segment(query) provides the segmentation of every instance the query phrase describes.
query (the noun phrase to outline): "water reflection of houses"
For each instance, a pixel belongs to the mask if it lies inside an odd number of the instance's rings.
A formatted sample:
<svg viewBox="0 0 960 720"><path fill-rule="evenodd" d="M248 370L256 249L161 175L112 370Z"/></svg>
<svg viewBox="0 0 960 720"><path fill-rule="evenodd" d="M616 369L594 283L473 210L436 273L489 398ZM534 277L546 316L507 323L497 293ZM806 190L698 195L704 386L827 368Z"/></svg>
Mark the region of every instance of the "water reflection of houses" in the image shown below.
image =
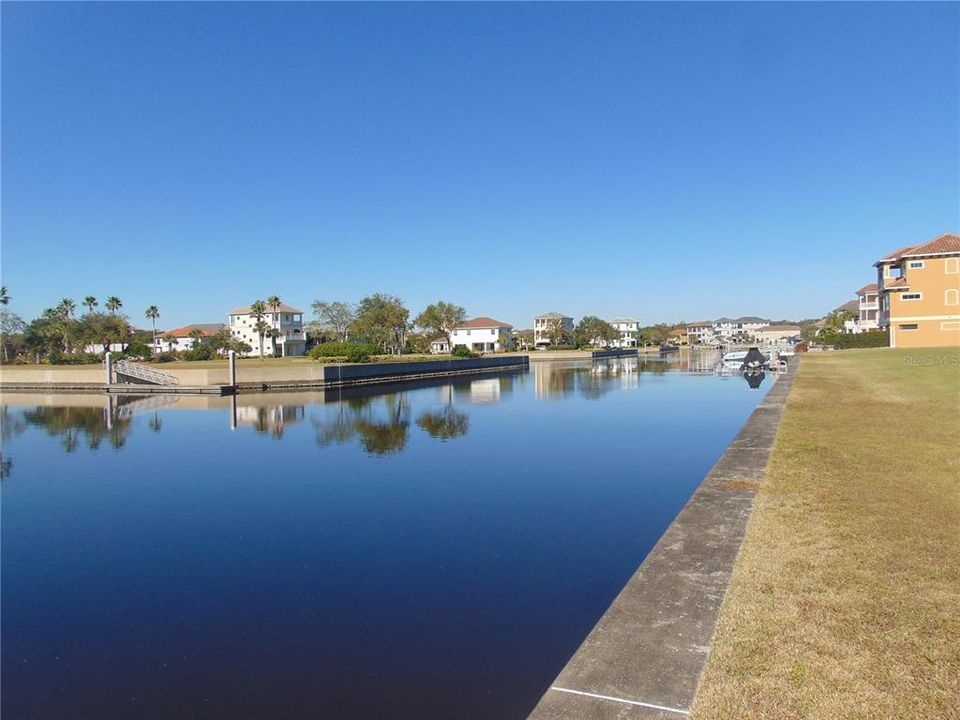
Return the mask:
<svg viewBox="0 0 960 720"><path fill-rule="evenodd" d="M305 417L305 405L240 405L235 395L232 400L236 403L234 414L235 426L246 425L252 426L257 433L269 433L276 437L281 437L286 426L301 422Z"/></svg>
<svg viewBox="0 0 960 720"><path fill-rule="evenodd" d="M535 395L538 400L556 400L565 398L576 392L589 399L595 399L613 390L634 389L638 387L640 367L637 358L628 357L594 361L573 363L543 361L532 364L535 386Z"/></svg>

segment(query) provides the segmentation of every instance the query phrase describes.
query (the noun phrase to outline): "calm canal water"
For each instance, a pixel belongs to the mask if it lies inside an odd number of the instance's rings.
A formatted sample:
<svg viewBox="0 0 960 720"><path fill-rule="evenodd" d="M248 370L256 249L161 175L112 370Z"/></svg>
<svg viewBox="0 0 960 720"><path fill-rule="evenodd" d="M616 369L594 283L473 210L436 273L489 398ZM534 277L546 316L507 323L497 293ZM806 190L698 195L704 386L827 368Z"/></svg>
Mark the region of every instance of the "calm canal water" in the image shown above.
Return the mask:
<svg viewBox="0 0 960 720"><path fill-rule="evenodd" d="M532 364L530 372L354 391L243 395L237 398L155 398L109 401L102 396L5 395L3 410L2 554L3 718L523 718L626 582L767 390L769 378L754 390L740 377L717 377L634 360Z"/></svg>

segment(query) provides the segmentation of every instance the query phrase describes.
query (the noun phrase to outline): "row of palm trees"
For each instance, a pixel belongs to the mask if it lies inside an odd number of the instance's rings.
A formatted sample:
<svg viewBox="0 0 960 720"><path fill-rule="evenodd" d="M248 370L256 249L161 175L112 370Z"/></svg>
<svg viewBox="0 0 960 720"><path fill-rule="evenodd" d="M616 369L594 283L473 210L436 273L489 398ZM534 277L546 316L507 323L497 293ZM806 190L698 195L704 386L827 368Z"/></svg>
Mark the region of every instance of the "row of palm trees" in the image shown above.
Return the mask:
<svg viewBox="0 0 960 720"><path fill-rule="evenodd" d="M275 314L283 304L279 296L271 295L265 301L257 299L250 306L250 310L256 321L253 328L259 337L259 347L260 357L263 357L265 337L269 337L274 341L283 334L281 330L265 320L268 308ZM73 317L77 306L72 298L63 298L52 310L52 314L65 320ZM145 310L144 317L152 322L153 348L157 347L157 337L156 322L160 317L159 307L152 305ZM124 307L121 299L116 296L109 296L104 303L104 308L114 317ZM81 303L91 314L100 302L94 295L87 295ZM9 305L10 297L7 287L3 286L0 290L0 305ZM195 331L198 342L202 337L201 331ZM174 342L175 338L170 337L169 341Z"/></svg>

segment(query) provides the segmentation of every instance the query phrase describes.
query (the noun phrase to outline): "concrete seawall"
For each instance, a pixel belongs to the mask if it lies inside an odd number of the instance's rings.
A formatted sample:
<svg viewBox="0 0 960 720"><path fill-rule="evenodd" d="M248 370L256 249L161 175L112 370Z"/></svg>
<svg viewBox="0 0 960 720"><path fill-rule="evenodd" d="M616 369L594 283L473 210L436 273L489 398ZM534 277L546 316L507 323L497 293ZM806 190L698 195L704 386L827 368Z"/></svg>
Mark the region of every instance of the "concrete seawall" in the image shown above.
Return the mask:
<svg viewBox="0 0 960 720"><path fill-rule="evenodd" d="M257 391L276 389L326 388L375 383L391 382L513 369L529 368L528 356L510 356L431 361L374 363L367 364L279 366L271 367L238 365L236 390ZM230 387L227 367L195 368L169 368L159 365L154 367L179 379L179 386L118 384L108 386L105 381L105 368L95 366L42 368L34 366L7 366L0 370L0 390L5 392L16 391L114 391L128 389L132 393L192 393Z"/></svg>
<svg viewBox="0 0 960 720"><path fill-rule="evenodd" d="M625 357L637 356L639 351L635 348L626 348L622 349L591 351L591 358L595 359L602 358Z"/></svg>
<svg viewBox="0 0 960 720"><path fill-rule="evenodd" d="M746 529L757 485L764 473L799 360L795 359L778 379L673 522L549 688L531 714L530 720L629 720L676 719L688 715L711 644L718 615Z"/></svg>

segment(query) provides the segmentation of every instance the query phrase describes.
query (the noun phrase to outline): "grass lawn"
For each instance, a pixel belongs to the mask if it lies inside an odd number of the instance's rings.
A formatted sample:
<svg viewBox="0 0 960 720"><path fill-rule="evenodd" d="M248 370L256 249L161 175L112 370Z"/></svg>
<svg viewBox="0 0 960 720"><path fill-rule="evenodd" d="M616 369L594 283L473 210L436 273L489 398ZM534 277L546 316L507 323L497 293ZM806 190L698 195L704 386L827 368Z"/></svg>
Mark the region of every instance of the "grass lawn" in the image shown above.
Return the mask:
<svg viewBox="0 0 960 720"><path fill-rule="evenodd" d="M960 718L960 350L943 348L918 350L857 350L804 355L784 414L766 476L761 484L692 713L697 718Z"/></svg>

